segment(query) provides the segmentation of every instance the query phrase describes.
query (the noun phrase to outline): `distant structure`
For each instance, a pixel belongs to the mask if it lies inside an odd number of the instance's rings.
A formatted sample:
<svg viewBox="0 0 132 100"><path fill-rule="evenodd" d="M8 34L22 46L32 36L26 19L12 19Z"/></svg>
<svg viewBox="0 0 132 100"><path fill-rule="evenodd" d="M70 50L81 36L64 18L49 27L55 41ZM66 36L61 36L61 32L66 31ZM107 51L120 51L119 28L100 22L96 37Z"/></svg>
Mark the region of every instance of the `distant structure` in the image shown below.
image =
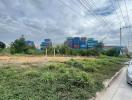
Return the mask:
<svg viewBox="0 0 132 100"><path fill-rule="evenodd" d="M31 47L35 47L35 45L34 41L27 40L26 42L25 40L26 44L27 45Z"/></svg>
<svg viewBox="0 0 132 100"><path fill-rule="evenodd" d="M68 37L64 44L71 48L76 49L88 49L95 48L99 42L93 38L88 38L88 39L85 37Z"/></svg>
<svg viewBox="0 0 132 100"><path fill-rule="evenodd" d="M80 42L80 48L83 49L87 49L87 38L85 37L81 37Z"/></svg>
<svg viewBox="0 0 132 100"><path fill-rule="evenodd" d="M88 49L93 48L95 48L99 42L93 38L89 38L87 41L87 47Z"/></svg>
<svg viewBox="0 0 132 100"><path fill-rule="evenodd" d="M74 37L73 40L73 48L75 49L79 49L80 47L80 37Z"/></svg>
<svg viewBox="0 0 132 100"><path fill-rule="evenodd" d="M128 54L128 48L125 46L104 46L103 50L104 49L106 51L112 49L116 49L117 51L118 53L119 51L120 55Z"/></svg>
<svg viewBox="0 0 132 100"><path fill-rule="evenodd" d="M40 45L41 50L44 50L46 48L52 47L52 43L51 39L44 39L43 43L42 41Z"/></svg>
<svg viewBox="0 0 132 100"><path fill-rule="evenodd" d="M72 37L68 37L66 41L65 40L64 44L71 48L73 48L73 38Z"/></svg>

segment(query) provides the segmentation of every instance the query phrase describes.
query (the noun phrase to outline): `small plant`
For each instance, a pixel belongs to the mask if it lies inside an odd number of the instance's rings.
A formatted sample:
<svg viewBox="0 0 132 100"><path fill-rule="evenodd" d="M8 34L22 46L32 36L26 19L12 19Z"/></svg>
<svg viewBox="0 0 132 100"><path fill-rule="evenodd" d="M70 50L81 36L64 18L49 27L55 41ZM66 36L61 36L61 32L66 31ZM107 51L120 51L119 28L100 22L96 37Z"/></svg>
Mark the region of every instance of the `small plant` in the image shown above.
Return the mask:
<svg viewBox="0 0 132 100"><path fill-rule="evenodd" d="M11 99L12 100L19 100L24 99L24 100L28 99L33 100L88 100L97 94L95 93L103 89L104 85L103 84L104 79L108 79L114 75L121 67L122 69L122 62L126 61L127 60L121 57L115 58L117 57L100 57L102 58L98 58L95 60L88 59L86 60L78 60L80 61L75 60L71 60L64 63L58 63L58 62L47 65L32 67L32 64L28 64L29 67L25 68L21 68L19 64L15 66L11 64L9 65L4 66L0 66L0 100L7 100Z"/></svg>

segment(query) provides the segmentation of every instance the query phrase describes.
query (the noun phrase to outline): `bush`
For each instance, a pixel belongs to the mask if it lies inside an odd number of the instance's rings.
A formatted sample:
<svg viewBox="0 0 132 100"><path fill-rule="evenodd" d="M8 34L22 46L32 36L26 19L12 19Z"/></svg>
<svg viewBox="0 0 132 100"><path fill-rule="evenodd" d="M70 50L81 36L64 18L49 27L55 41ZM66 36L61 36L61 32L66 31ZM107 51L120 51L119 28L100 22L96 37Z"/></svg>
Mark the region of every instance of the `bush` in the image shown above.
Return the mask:
<svg viewBox="0 0 132 100"><path fill-rule="evenodd" d="M6 48L6 44L0 41L0 49L5 49Z"/></svg>
<svg viewBox="0 0 132 100"><path fill-rule="evenodd" d="M34 67L30 66L33 64L30 64L28 68L23 68L19 67L22 66L18 64L15 66L10 64L5 67L0 66L0 74L1 72L0 79L0 100L10 100L8 99L15 100L13 99L20 100L24 100L28 99L35 100L88 100L92 97L96 95L96 91L97 92L104 88L103 83L104 79L108 79L116 73L122 66L122 62L126 61L127 60L121 57L120 58L112 57L102 57L94 60L89 59L77 61L78 60L71 60L64 63L61 63L57 62L53 64Z"/></svg>
<svg viewBox="0 0 132 100"><path fill-rule="evenodd" d="M34 54L36 52L36 48L33 46L31 46L27 45L25 40L24 36L19 37L21 38L15 40L15 41L11 43L10 48L10 53L13 54Z"/></svg>
<svg viewBox="0 0 132 100"><path fill-rule="evenodd" d="M113 48L109 50L108 50L103 54L106 54L108 56L113 56L118 57L120 54L120 50L117 48Z"/></svg>

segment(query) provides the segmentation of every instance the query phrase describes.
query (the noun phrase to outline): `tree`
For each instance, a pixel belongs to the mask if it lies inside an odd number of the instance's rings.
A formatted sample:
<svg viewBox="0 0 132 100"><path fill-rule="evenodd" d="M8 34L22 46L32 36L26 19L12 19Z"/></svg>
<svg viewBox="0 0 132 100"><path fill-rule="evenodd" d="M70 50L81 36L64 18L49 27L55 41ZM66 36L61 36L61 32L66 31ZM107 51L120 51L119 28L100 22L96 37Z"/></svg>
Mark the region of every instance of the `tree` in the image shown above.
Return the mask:
<svg viewBox="0 0 132 100"><path fill-rule="evenodd" d="M103 42L99 42L96 46L96 48L101 50L104 46L104 43Z"/></svg>
<svg viewBox="0 0 132 100"><path fill-rule="evenodd" d="M17 53L26 53L28 49L26 43L25 44L25 39L23 35L18 39L17 39L13 42L11 43L10 50L12 54Z"/></svg>
<svg viewBox="0 0 132 100"><path fill-rule="evenodd" d="M64 45L60 45L62 46L59 46L57 50L59 50L59 53L62 55L70 55L71 50L68 46Z"/></svg>
<svg viewBox="0 0 132 100"><path fill-rule="evenodd" d="M116 57L120 55L120 49L118 48L113 48L108 50L107 50L105 54L108 56L116 56Z"/></svg>
<svg viewBox="0 0 132 100"><path fill-rule="evenodd" d="M6 48L6 47L5 43L4 43L0 41L0 49L2 49Z"/></svg>

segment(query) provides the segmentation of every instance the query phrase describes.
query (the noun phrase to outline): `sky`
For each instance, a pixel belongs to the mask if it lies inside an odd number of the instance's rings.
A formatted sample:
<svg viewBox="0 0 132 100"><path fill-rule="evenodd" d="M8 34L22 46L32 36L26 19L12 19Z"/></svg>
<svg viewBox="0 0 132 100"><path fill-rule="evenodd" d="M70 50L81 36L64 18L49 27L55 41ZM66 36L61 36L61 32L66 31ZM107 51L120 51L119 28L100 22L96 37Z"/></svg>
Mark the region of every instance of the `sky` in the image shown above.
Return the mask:
<svg viewBox="0 0 132 100"><path fill-rule="evenodd" d="M120 26L122 27L126 26L130 26L132 18L132 0L5 0L0 0L0 41L2 41L8 44L9 44L13 41L18 38L22 35L24 35L27 40L33 40L38 45L44 40L42 39L48 38L52 39L53 43L56 44L61 44L65 41L67 37L80 36L85 36L89 38L95 38L100 41L104 40L105 45L119 45L119 30ZM130 44L132 43L130 37L132 36L130 28L125 28L123 29L122 30L122 41L123 45L127 45L128 44L128 40L130 40ZM126 2L129 18L128 18L126 9L124 1L126 1ZM121 13L122 10L122 15Z"/></svg>

